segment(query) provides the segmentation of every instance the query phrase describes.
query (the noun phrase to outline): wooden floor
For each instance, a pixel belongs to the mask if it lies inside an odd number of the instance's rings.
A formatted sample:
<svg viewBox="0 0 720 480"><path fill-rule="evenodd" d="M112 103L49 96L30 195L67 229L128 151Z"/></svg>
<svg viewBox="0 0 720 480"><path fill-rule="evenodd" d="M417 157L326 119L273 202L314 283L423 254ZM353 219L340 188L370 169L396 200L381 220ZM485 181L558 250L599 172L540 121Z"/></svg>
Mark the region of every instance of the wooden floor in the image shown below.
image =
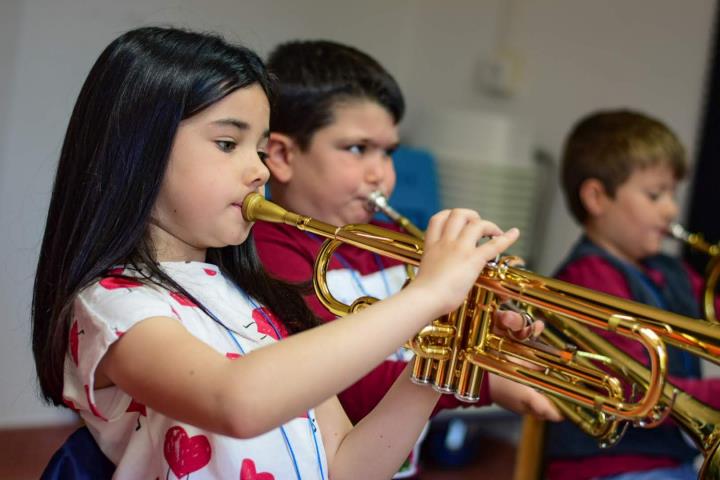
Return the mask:
<svg viewBox="0 0 720 480"><path fill-rule="evenodd" d="M56 450L77 426L5 430L0 430L0 480L37 480L49 459ZM461 467L451 468L446 465L432 464L425 465L421 480L462 480L466 479L481 480L500 480L511 479L515 452L515 446L489 438L482 441L482 447L473 452L472 460L464 463Z"/></svg>
<svg viewBox="0 0 720 480"><path fill-rule="evenodd" d="M53 453L77 427L75 424L70 426L43 428L7 429L0 430L0 478L11 480L37 480Z"/></svg>

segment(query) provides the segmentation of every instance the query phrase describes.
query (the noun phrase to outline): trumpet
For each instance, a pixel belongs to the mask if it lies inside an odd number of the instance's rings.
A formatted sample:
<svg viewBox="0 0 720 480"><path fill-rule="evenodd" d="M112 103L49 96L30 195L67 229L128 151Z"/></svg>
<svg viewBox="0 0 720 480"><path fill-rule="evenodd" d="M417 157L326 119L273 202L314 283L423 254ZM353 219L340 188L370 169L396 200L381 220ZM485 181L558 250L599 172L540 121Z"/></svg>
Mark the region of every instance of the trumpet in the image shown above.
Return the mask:
<svg viewBox="0 0 720 480"><path fill-rule="evenodd" d="M693 440L705 459L699 473L698 479L711 479L720 478L720 412L679 389L669 381L662 388L661 400L656 410L668 412ZM601 352L603 358L610 358L613 362L604 362L616 374L645 389L651 385L651 373L640 363L599 335L582 325L559 315L543 312L542 318L584 351ZM597 439L602 448L610 447L620 440L629 424L601 412L593 412L556 397L551 397L564 416L575 424L585 433ZM710 244L697 234L691 234L678 224L671 226L672 236L687 243L692 247L711 256L712 260L707 269L704 299L704 309L707 320L715 321L714 293L717 280L720 275L720 244ZM563 348L567 343L550 330L544 330L542 338L557 348ZM580 357L576 360L584 366L591 366L589 358ZM675 322L674 327L680 331L688 324ZM683 345L698 345L703 342L690 340L693 335L688 336L689 343ZM652 425L642 425L648 427L658 424L664 414L659 414ZM707 350L704 357L713 356L712 361L719 362L712 354L712 350ZM396 221L404 229L403 223ZM527 311L532 315L532 307ZM683 346L681 341L678 346Z"/></svg>
<svg viewBox="0 0 720 480"><path fill-rule="evenodd" d="M668 233L670 236L687 244L692 248L710 256L710 260L706 268L705 275L705 282L703 296L703 316L708 320L717 323L718 321L715 308L715 294L718 281L720 277L720 244L711 244L705 240L701 234L691 233L679 224L675 223L669 228Z"/></svg>
<svg viewBox="0 0 720 480"><path fill-rule="evenodd" d="M668 408L672 407L670 415L692 438L705 458L698 477L700 479L720 479L720 411L714 409L679 389L667 381L663 389L661 403ZM600 352L614 360L615 364L622 366L622 374L631 381L645 388L649 388L650 374L642 364L599 335L576 323L568 322L565 318L545 314L544 319L552 325L562 334L584 349ZM546 331L543 336L552 344L561 345L563 341L551 332ZM584 415L579 410L577 415Z"/></svg>
<svg viewBox="0 0 720 480"><path fill-rule="evenodd" d="M610 416L602 412L593 412L583 408L572 402L565 401L557 397L550 396L556 406L562 413L564 417L578 426L583 432L597 440L601 448L607 448L617 443L623 436L629 423L622 421L617 417ZM407 219L390 207L386 197L381 192L377 191L371 194L368 199L369 205L374 205L377 210L382 211L410 234L421 239L417 232L423 232ZM543 339L559 349L567 345L556 335L546 330L543 334ZM657 408L652 423L647 419L643 421L643 427L651 427L657 424L659 419L664 418L666 413ZM607 387L612 389L612 395L620 397L623 391L618 382L608 382ZM589 358L579 357L575 360L580 364L589 368L594 367ZM600 361L606 357L598 355L595 359ZM622 375L622 371L616 374Z"/></svg>
<svg viewBox="0 0 720 480"><path fill-rule="evenodd" d="M512 257L487 264L461 307L425 327L407 343L416 355L413 367L413 381L420 384L429 384L443 393L451 393L463 401L477 401L484 372L488 371L613 417L640 422L666 414L655 408L661 396L667 371L667 357L664 344L652 329L644 327L633 317L617 309L600 308L587 301L578 300L568 305L562 293L550 291L541 280L511 266ZM651 380L643 398L635 402L625 401L631 396L619 389L620 381L599 369L579 365L576 359L583 356L603 357L573 350L560 350L535 341L522 341L495 335L493 328L492 314L506 298L589 325L608 329L641 342L647 350L650 360ZM333 313L340 316L355 312L378 300L371 297L360 297L348 306L334 298L330 292L326 279L329 262L335 250L342 244L350 244L415 266L419 265L423 250L422 239L370 225L349 225L338 227L288 211L254 193L245 198L242 208L245 220L284 223L326 238L315 262L313 282L318 298ZM591 298L594 293L589 290L585 293ZM647 314L655 313L648 306Z"/></svg>

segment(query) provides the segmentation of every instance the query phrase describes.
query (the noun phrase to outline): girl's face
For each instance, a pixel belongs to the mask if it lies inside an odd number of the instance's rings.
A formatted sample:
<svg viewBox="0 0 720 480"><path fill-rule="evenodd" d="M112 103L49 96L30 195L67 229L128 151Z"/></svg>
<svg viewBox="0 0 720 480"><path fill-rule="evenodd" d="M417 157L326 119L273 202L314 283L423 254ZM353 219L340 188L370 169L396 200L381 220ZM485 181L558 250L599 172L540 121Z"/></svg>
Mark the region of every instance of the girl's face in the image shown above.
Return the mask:
<svg viewBox="0 0 720 480"><path fill-rule="evenodd" d="M293 176L288 188L292 190L293 203L290 207L301 213L337 225L353 223L367 223L373 215L367 208L368 194L379 189L389 197L395 185L396 178L391 154L398 145L398 129L391 114L382 106L371 100L357 100L338 104L333 109L333 122L315 132L306 151L296 151L293 166Z"/></svg>
<svg viewBox="0 0 720 480"><path fill-rule="evenodd" d="M269 103L261 87L256 84L238 90L195 115L181 122L174 139L167 168L151 218L150 234L155 246L158 260L204 260L207 248L241 244L247 238L252 224L245 221L241 211L242 201L248 193L262 191L270 173L263 163L269 127Z"/></svg>
<svg viewBox="0 0 720 480"><path fill-rule="evenodd" d="M593 220L593 228L589 233L591 238L619 258L633 264L637 264L645 258L660 253L663 240L670 224L678 214L678 206L675 199L676 182L672 170L667 165L659 165L635 169L628 179L617 189L614 198L605 197L601 212Z"/></svg>

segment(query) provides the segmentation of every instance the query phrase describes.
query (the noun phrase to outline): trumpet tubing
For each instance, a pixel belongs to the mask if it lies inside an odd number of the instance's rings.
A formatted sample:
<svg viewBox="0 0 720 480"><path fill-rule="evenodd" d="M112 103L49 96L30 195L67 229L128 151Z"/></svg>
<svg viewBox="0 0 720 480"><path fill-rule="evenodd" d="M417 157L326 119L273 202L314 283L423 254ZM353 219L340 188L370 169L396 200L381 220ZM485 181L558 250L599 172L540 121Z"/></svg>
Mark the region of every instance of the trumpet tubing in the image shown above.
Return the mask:
<svg viewBox="0 0 720 480"><path fill-rule="evenodd" d="M628 318L632 318L645 328L652 330L665 342L681 348L720 365L720 325L706 320L687 317L643 304L589 289L555 279L549 279L530 272L521 273L527 284L542 285L542 288L535 288L526 292L541 301L551 301L560 307L590 315L606 318L608 322L607 329L614 330L614 323L624 317L616 312L623 312ZM523 288L520 284L507 283L506 288L519 291ZM603 327L606 322L597 322L594 326Z"/></svg>
<svg viewBox="0 0 720 480"><path fill-rule="evenodd" d="M661 396L667 370L667 358L664 344L653 330L642 326L630 315L608 309L575 308L565 304L563 293L553 293L536 277L528 277L526 272L509 266L512 258L486 265L460 308L432 322L409 341L409 345L416 354L413 379L418 383L431 384L440 391L453 394L465 401L477 401L485 370L614 417L639 421L655 413L655 407ZM493 330L493 314L501 303L500 299L509 299L558 314L585 324L610 329L641 342L648 351L652 374L652 382L640 402L627 402L628 395L616 392L611 384L620 384L601 370L588 368L577 364L575 351L561 351L544 344L518 341L496 335ZM333 297L325 280L329 262L336 248L345 243L389 257L414 266L419 265L423 250L422 239L370 225L349 225L338 227L290 212L256 194L250 194L243 202L243 213L247 221L280 222L326 237L315 264L313 282L319 299L330 311L339 316L346 315L373 303L376 299L362 296L347 306Z"/></svg>
<svg viewBox="0 0 720 480"><path fill-rule="evenodd" d="M666 382L662 392L660 408L670 409L670 415L693 439L705 458L698 479L720 479L720 411L714 409L679 389L670 382ZM575 324L555 315L544 315L545 320L555 327L560 333L583 349L600 352L614 360L613 364L622 368L622 375L644 388L648 387L650 381L650 373L642 364L596 333L581 325ZM563 344L559 337L544 332L543 335L552 343L556 345ZM591 415L577 408L571 415L587 417Z"/></svg>

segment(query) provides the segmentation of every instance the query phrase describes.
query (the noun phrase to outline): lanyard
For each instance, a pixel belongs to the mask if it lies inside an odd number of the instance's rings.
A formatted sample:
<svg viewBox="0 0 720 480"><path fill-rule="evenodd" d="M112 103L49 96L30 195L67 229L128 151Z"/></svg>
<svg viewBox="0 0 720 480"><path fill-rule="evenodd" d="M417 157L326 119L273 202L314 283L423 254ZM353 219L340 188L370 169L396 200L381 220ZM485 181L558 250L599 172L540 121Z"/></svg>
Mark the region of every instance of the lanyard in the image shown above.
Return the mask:
<svg viewBox="0 0 720 480"><path fill-rule="evenodd" d="M296 456L284 426L282 424L278 427L291 460L298 480L302 480ZM325 480L318 441L310 413L308 410L307 415L309 428L314 444L319 471L321 480ZM258 310L277 335L278 340L282 339L280 331L276 324L264 310L245 292L241 290L247 300L254 310ZM204 306L204 310L210 317L215 322L222 327L229 336L242 355L246 353L239 342L233 331L222 322L214 313Z"/></svg>

